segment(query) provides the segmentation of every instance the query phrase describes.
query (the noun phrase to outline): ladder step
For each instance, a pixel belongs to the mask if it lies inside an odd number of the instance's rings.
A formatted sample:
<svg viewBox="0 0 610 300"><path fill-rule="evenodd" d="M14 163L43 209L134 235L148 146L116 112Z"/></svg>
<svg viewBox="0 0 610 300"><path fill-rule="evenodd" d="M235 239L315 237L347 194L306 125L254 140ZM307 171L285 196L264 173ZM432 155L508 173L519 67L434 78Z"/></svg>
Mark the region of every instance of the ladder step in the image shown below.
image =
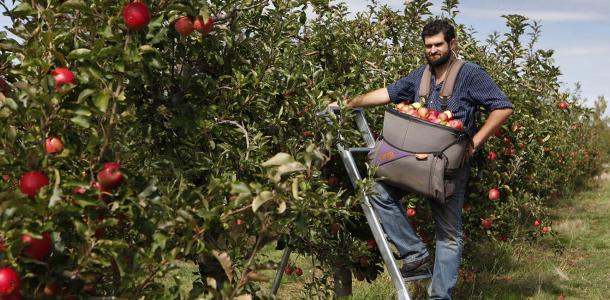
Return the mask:
<svg viewBox="0 0 610 300"><path fill-rule="evenodd" d="M429 274L422 274L405 278L403 278L404 282L408 282L420 280L427 279L432 277L432 273L427 273Z"/></svg>

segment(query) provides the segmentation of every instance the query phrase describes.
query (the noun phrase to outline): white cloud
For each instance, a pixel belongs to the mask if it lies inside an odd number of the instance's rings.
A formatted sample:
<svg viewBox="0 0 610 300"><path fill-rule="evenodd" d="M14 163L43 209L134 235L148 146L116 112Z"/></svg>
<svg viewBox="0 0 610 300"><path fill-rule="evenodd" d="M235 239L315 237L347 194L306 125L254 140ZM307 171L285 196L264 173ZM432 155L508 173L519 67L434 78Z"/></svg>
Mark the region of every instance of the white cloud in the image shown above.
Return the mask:
<svg viewBox="0 0 610 300"><path fill-rule="evenodd" d="M496 9L461 8L461 14L465 16L479 18L497 18L502 15L513 14L517 14L525 16L531 19L546 22L608 22L610 19L604 14L596 12L580 12L537 10L527 10L519 9L515 10L509 9L500 10Z"/></svg>
<svg viewBox="0 0 610 300"><path fill-rule="evenodd" d="M610 56L610 45L603 45L599 46L575 46L555 49L555 56L574 56L595 55L604 55L604 57Z"/></svg>

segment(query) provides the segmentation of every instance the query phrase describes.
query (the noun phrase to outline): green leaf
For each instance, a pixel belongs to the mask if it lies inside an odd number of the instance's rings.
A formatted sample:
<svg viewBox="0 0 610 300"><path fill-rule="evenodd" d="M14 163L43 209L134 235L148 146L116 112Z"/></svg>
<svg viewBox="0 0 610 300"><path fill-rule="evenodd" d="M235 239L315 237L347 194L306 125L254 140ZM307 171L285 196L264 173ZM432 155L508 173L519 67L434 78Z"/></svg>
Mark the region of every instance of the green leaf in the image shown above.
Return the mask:
<svg viewBox="0 0 610 300"><path fill-rule="evenodd" d="M35 14L34 10L30 4L26 2L23 2L17 6L12 12L13 16L19 17L23 17L30 16Z"/></svg>
<svg viewBox="0 0 610 300"><path fill-rule="evenodd" d="M252 208L253 212L256 212L263 204L272 199L273 195L273 193L269 191L264 191L259 194L259 195L255 197L252 203Z"/></svg>
<svg viewBox="0 0 610 300"><path fill-rule="evenodd" d="M91 89L86 89L82 91L81 92L78 97L77 102L80 103L86 98L90 96L95 93L95 90Z"/></svg>
<svg viewBox="0 0 610 300"><path fill-rule="evenodd" d="M277 154L268 160L261 164L263 167L276 166L277 166L289 163L294 161L294 160L290 154L281 152Z"/></svg>
<svg viewBox="0 0 610 300"><path fill-rule="evenodd" d="M93 100L94 105L100 110L100 111L105 112L107 111L107 107L111 96L111 92L109 90L105 89L99 93L98 94Z"/></svg>
<svg viewBox="0 0 610 300"><path fill-rule="evenodd" d="M77 10L83 10L87 11L90 10L89 7L84 1L80 0L66 0L61 6L62 11Z"/></svg>
<svg viewBox="0 0 610 300"><path fill-rule="evenodd" d="M69 59L80 59L91 58L91 55L92 51L88 49L84 48L79 48L81 49L76 49L70 52L67 57Z"/></svg>
<svg viewBox="0 0 610 300"><path fill-rule="evenodd" d="M242 193L247 194L251 194L251 192L247 185L245 183L241 182L237 183L233 183L232 186L231 193L234 194L240 194Z"/></svg>
<svg viewBox="0 0 610 300"><path fill-rule="evenodd" d="M89 128L90 126L89 119L83 116L79 115L78 116L71 118L71 121L76 124L84 128Z"/></svg>

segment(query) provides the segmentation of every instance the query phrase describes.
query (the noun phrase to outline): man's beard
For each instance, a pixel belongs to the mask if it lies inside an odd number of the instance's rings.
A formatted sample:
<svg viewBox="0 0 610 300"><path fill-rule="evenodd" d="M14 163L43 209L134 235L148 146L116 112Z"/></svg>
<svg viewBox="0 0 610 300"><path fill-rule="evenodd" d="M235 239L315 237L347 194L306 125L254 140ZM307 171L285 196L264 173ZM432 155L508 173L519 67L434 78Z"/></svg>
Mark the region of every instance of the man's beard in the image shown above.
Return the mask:
<svg viewBox="0 0 610 300"><path fill-rule="evenodd" d="M441 56L440 58L432 62L429 56L426 56L428 63L431 67L436 67L441 66L448 62L452 55L452 51L450 50L449 50L446 55Z"/></svg>

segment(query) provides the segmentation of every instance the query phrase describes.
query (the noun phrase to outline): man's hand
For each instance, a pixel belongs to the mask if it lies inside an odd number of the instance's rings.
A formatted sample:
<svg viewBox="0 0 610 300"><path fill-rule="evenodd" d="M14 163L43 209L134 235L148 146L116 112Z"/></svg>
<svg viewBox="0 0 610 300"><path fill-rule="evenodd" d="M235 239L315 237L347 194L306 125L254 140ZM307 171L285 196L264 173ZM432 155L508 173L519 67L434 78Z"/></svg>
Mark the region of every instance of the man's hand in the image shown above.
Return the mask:
<svg viewBox="0 0 610 300"><path fill-rule="evenodd" d="M505 122L512 113L512 108L507 108L503 109L498 109L491 112L490 113L486 121L472 139L472 143L468 150L469 155L473 155L476 150Z"/></svg>

